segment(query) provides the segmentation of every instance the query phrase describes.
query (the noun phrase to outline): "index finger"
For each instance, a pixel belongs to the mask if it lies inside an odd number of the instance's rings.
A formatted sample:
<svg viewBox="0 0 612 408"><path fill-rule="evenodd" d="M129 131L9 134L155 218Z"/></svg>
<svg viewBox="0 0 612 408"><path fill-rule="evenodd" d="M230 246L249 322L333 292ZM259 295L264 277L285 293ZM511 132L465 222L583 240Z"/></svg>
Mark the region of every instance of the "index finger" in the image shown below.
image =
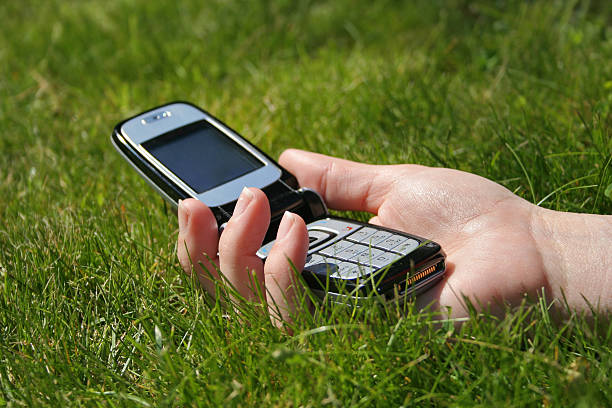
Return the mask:
<svg viewBox="0 0 612 408"><path fill-rule="evenodd" d="M321 194L328 205L332 208L342 210L365 211L376 214L386 195L390 192L395 179L389 170L395 166L385 166L364 164L310 152L293 149L289 149L282 153L279 159L280 164L286 168L297 177L301 186L311 188Z"/></svg>

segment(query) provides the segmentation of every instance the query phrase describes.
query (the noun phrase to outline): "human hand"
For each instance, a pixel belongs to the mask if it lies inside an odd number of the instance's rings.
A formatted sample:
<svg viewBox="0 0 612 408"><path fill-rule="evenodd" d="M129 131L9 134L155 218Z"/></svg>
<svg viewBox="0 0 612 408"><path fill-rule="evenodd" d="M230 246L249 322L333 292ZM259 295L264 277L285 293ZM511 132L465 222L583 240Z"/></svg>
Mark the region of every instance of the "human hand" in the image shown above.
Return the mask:
<svg viewBox="0 0 612 408"><path fill-rule="evenodd" d="M231 285L239 295L248 300L258 301L261 296L268 305L270 314L277 322L289 320L296 304L297 286L288 259L292 261L297 270L301 270L304 266L308 243L308 236L304 221L297 215L286 212L281 221L275 243L268 256L265 264L256 254L262 243L270 222L270 209L267 197L261 190L254 188L245 188L238 199L233 215L219 238L216 220L211 210L199 200L191 199L180 202L178 210L179 230L177 253L183 269L189 274L195 272L201 286L211 295L215 295L215 280L219 279L217 267L223 272L225 282L221 287L227 284Z"/></svg>
<svg viewBox="0 0 612 408"><path fill-rule="evenodd" d="M365 211L374 215L370 222L422 236L438 242L447 254L447 274L441 283L416 298L419 307L451 308L451 317L467 316L464 297L468 297L476 308L488 307L494 312L501 312L506 304L517 305L526 294L533 299L544 290L548 300L556 299L563 310L565 300L570 307L591 313L585 300L602 309L612 309L612 259L608 247L612 239L612 217L555 212L541 208L524 200L497 183L476 175L456 170L407 164L385 166L367 165L298 150L286 150L278 161L297 177L300 185L318 191L331 209Z"/></svg>
<svg viewBox="0 0 612 408"><path fill-rule="evenodd" d="M321 194L331 209L371 212L374 216L371 222L429 238L441 244L447 255L447 274L442 282L416 299L419 307L450 308L452 317L467 316L464 297L468 297L477 308L487 307L500 312L505 304L516 305L527 295L534 297L544 289L548 299L565 299L569 306L588 311L584 298L604 309L612 307L610 288L612 264L606 242L612 242L612 217L564 213L542 209L522 199L497 183L473 174L455 170L414 165L379 166L362 164L297 150L288 150L281 155L279 162L297 177L301 186L313 188ZM261 243L269 222L269 209L266 197L257 189L248 189L254 195L243 214L236 211L219 242L215 218L206 206L195 200L185 200L179 207L179 236L178 255L184 269L189 273L200 263L216 276L205 254L216 254L219 247L219 257L211 256L242 296L252 299L254 295L248 270L252 270L269 299L278 305L283 320L294 309L295 287L287 259L291 259L298 271L303 267L308 241L304 223L298 216L288 215L279 228L279 238L264 267L255 254ZM203 287L213 295L214 283L200 267L195 270Z"/></svg>

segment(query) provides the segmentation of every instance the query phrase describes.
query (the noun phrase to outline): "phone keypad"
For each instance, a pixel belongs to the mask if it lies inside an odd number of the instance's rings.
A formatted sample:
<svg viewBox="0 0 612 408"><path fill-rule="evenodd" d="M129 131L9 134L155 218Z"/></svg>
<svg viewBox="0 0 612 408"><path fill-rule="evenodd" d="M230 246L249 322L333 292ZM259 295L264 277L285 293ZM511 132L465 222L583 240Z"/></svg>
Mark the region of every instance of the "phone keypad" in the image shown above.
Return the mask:
<svg viewBox="0 0 612 408"><path fill-rule="evenodd" d="M348 248L354 246L354 243L346 240L340 240L318 252L326 256L335 257L340 257L339 255L344 252Z"/></svg>
<svg viewBox="0 0 612 408"><path fill-rule="evenodd" d="M407 239L406 241L395 247L391 248L392 251L399 253L403 255L406 255L411 252L415 249L420 245L419 242L413 239Z"/></svg>
<svg viewBox="0 0 612 408"><path fill-rule="evenodd" d="M321 263L325 263L325 259L321 256L316 254L309 254L306 259L305 266L306 267Z"/></svg>
<svg viewBox="0 0 612 408"><path fill-rule="evenodd" d="M318 248L312 245L304 269L323 276L329 275L330 278L355 279L366 277L377 270L385 267L416 249L420 244L417 240L387 231L367 226L361 226L336 220L329 220L330 222L319 222L319 224L308 224L310 235L323 225L326 231L331 226L339 232L335 242Z"/></svg>
<svg viewBox="0 0 612 408"><path fill-rule="evenodd" d="M343 251L336 255L337 258L347 261L350 260L355 261L360 254L366 251L367 251L368 247L358 244L353 244L353 245L347 248Z"/></svg>
<svg viewBox="0 0 612 408"><path fill-rule="evenodd" d="M376 245L380 243L388 238L393 236L393 234L387 231L378 231L375 233L366 240L372 245Z"/></svg>
<svg viewBox="0 0 612 408"><path fill-rule="evenodd" d="M377 230L373 228L367 227L363 227L352 234L345 239L355 242L362 242L366 240L375 233L377 232Z"/></svg>
<svg viewBox="0 0 612 408"><path fill-rule="evenodd" d="M361 264L368 264L372 262L376 258L387 253L380 249L372 247L373 248L368 248L352 259L352 260Z"/></svg>
<svg viewBox="0 0 612 408"><path fill-rule="evenodd" d="M309 250L304 269L323 277L346 279L353 279L364 278L382 268L410 253L420 246L420 242L415 239L374 227L361 225L337 219L327 218L315 221L307 225L309 236ZM261 247L257 254L264 260L275 242L273 241Z"/></svg>
<svg viewBox="0 0 612 408"><path fill-rule="evenodd" d="M404 237L397 235L393 235L376 244L377 246L386 250L392 250L392 249L409 240L409 238Z"/></svg>

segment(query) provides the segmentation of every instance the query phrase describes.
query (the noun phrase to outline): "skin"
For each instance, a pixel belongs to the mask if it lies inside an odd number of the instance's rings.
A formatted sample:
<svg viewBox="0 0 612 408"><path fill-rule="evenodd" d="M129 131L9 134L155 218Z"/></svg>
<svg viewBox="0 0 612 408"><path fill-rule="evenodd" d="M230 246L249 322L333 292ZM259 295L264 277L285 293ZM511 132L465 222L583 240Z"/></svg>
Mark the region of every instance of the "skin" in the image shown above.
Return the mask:
<svg viewBox="0 0 612 408"><path fill-rule="evenodd" d="M572 309L589 314L592 307L608 312L612 307L612 254L609 249L612 238L612 216L564 213L543 209L528 202L493 181L462 171L409 164L384 166L363 164L299 150L286 150L278 161L298 178L299 184L318 191L331 209L365 211L374 215L369 222L429 238L441 244L447 255L447 274L443 281L417 298L417 306L444 310L452 317L467 316L464 297L469 298L478 309L486 308L499 313L508 305L518 305L525 296L534 298L543 292L563 312L566 304ZM201 202L189 198L179 204L178 258L186 273L196 273L204 289L214 295L214 276L203 273L200 263L213 272L207 253L220 255L211 257L231 283L247 300L255 298L250 272L265 289L265 300L270 306L271 316L285 321L295 309L295 292L300 289L293 282L289 258L299 271L304 264L308 243L307 231L303 220L295 214L286 213L279 228L277 240L265 264L255 254L261 244L269 223L270 211L266 196L257 188L244 189L239 199L236 211L219 240L213 213Z"/></svg>
<svg viewBox="0 0 612 408"><path fill-rule="evenodd" d="M304 221L298 216L289 212L285 213L279 226L275 244L269 254L265 264L256 254L262 243L270 221L270 207L266 196L261 190L254 188L245 188L240 195L233 215L219 238L217 224L211 210L200 201L193 199L181 201L178 212L179 230L177 251L179 260L184 270L189 274L196 273L201 286L211 295L215 296L215 281L219 276L215 266L218 265L227 283L231 285L247 300L258 300L260 296L268 303L270 314L280 321L289 319L290 315L294 310L295 288L289 258L299 270L304 266L308 244L307 230ZM254 283L255 278L259 284L260 290Z"/></svg>

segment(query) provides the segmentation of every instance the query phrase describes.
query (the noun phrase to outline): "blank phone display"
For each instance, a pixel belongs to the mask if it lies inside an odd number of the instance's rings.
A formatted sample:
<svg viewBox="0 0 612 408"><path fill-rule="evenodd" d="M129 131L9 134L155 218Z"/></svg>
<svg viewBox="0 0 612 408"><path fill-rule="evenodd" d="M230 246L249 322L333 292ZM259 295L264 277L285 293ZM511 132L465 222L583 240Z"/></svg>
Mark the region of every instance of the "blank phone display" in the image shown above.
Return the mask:
<svg viewBox="0 0 612 408"><path fill-rule="evenodd" d="M207 123L206 125L192 132L175 135L171 134L162 136L143 143L143 147L148 151L196 192L201 193L228 182L263 166L261 162L235 142Z"/></svg>

